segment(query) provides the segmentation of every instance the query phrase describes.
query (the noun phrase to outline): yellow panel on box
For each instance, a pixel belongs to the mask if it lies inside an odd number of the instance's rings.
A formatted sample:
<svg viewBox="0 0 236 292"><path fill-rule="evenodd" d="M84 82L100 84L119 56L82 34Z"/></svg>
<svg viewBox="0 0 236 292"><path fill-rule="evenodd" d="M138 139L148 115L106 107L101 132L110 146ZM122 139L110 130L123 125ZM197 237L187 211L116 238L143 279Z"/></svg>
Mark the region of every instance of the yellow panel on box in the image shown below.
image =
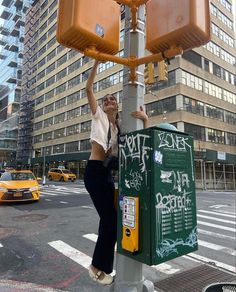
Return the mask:
<svg viewBox="0 0 236 292"><path fill-rule="evenodd" d="M120 17L120 6L115 1L107 0L60 0L59 3L58 17L57 34L57 38L58 42L67 47L73 48L82 52L90 46L95 46L98 51L114 55L118 53L119 49Z"/></svg>
<svg viewBox="0 0 236 292"><path fill-rule="evenodd" d="M146 49L153 53L153 54L163 52L173 47L180 46L184 51L196 47L203 45L210 40L210 22L209 1L207 0L153 0L149 0L146 5Z"/></svg>

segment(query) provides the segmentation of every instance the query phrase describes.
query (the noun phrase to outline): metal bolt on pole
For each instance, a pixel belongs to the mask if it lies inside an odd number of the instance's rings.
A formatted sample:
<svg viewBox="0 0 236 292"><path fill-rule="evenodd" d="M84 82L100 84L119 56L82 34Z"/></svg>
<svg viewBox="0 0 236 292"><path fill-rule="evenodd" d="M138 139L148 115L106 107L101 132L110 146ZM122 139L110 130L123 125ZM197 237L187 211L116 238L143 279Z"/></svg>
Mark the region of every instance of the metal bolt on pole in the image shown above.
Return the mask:
<svg viewBox="0 0 236 292"><path fill-rule="evenodd" d="M140 106L144 104L144 78L143 74L144 70L144 65L138 66L137 75L137 80L135 84L132 84L129 80L129 68L125 67L124 70L123 92L122 111L122 133L126 133L143 128L143 123L140 119L135 119L129 114L132 112L138 110ZM153 283L144 279L143 274L143 264L132 259L117 253L116 262L116 276L114 286L114 292L154 292L154 287ZM131 16L130 9L126 6L125 15L125 47L124 49L125 57L134 56L139 57L144 55L145 50L144 46L145 34L145 8L143 4L139 8L137 17L138 21L138 26L135 32L131 30Z"/></svg>

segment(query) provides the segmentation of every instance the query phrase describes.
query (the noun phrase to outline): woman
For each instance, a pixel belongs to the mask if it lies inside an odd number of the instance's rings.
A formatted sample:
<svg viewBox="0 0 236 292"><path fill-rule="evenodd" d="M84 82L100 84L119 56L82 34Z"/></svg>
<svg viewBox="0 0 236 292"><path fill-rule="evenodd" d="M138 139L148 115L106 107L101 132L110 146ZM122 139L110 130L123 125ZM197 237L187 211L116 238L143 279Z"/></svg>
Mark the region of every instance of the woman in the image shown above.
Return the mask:
<svg viewBox="0 0 236 292"><path fill-rule="evenodd" d="M109 155L118 155L118 135L119 131L118 120L118 104L115 96L108 94L103 98L102 107L98 106L93 90L93 84L99 62L96 60L87 81L86 90L89 104L91 109L92 117L91 133L90 137L91 145L91 154L85 172L84 178L85 186L90 195L96 209L100 218L98 237L93 256L92 263L89 268L89 274L92 279L104 285L112 284L114 278L109 274L113 271L114 251L117 235L117 215L114 203L114 184L110 170L104 166L104 160ZM132 116L143 120L146 127L147 117L141 106L140 111L132 112Z"/></svg>

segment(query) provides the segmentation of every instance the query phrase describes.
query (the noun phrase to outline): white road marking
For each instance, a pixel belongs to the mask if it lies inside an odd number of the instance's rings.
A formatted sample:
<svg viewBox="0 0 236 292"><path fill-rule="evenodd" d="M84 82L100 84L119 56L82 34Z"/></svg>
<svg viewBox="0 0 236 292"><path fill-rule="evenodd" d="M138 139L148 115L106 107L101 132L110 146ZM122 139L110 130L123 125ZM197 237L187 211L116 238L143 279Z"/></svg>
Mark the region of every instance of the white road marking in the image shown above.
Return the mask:
<svg viewBox="0 0 236 292"><path fill-rule="evenodd" d="M203 215L198 214L197 217L208 219L221 222L231 224L236 225L236 222L232 221L226 220L219 218L209 216Z"/></svg>
<svg viewBox="0 0 236 292"><path fill-rule="evenodd" d="M171 265L164 263L157 265L152 265L152 267L161 272L167 274L173 274L179 271L180 271L180 269L176 269L171 266ZM94 242L98 241L97 240L98 235L93 233L89 234L87 234L83 235L83 237L88 239ZM115 250L117 250L117 246L116 244Z"/></svg>
<svg viewBox="0 0 236 292"><path fill-rule="evenodd" d="M68 204L68 202L62 201L58 201L63 204Z"/></svg>
<svg viewBox="0 0 236 292"><path fill-rule="evenodd" d="M42 193L50 196L59 196L59 194L53 193L44 192Z"/></svg>
<svg viewBox="0 0 236 292"><path fill-rule="evenodd" d="M0 242L0 248L3 247L3 246Z"/></svg>
<svg viewBox="0 0 236 292"><path fill-rule="evenodd" d="M219 238L226 239L235 240L235 237L231 236L224 235L219 233L216 233L209 231L198 228L197 229L198 233L211 236Z"/></svg>
<svg viewBox="0 0 236 292"><path fill-rule="evenodd" d="M236 268L233 266L228 265L221 262L216 261L212 259L207 258L194 253L190 253L186 256L183 257L187 258L186 257L190 259L191 259L191 257L195 259L195 260L199 260L199 262L204 262L208 264L213 262L216 266L216 267L224 269L234 273L236 273Z"/></svg>
<svg viewBox="0 0 236 292"><path fill-rule="evenodd" d="M218 225L202 221L198 220L197 222L198 224L212 227L219 229L226 230L224 231L229 231L235 233L235 228L225 227L227 226Z"/></svg>
<svg viewBox="0 0 236 292"><path fill-rule="evenodd" d="M90 257L76 249L67 244L60 240L56 241L53 241L48 243L48 244L59 252L63 254L69 258L83 267L87 269L90 265L92 260L91 257ZM111 275L114 276L115 272L114 269Z"/></svg>
<svg viewBox="0 0 236 292"><path fill-rule="evenodd" d="M88 206L81 206L81 208L90 209L94 209L94 207Z"/></svg>
<svg viewBox="0 0 236 292"><path fill-rule="evenodd" d="M200 240L198 240L198 244L201 246L202 246L215 250L224 252L231 255L236 256L236 251L230 248L225 247L220 245L215 244Z"/></svg>
<svg viewBox="0 0 236 292"><path fill-rule="evenodd" d="M53 201L50 199L45 199L45 201Z"/></svg>
<svg viewBox="0 0 236 292"><path fill-rule="evenodd" d="M218 209L222 207L228 207L228 205L224 205L221 204L217 205L213 205L209 206L209 208L213 208Z"/></svg>
<svg viewBox="0 0 236 292"><path fill-rule="evenodd" d="M150 266L161 272L169 275L173 274L179 271L180 271L180 269L176 269L174 268L170 265L165 263L162 263L158 265L154 265Z"/></svg>
<svg viewBox="0 0 236 292"><path fill-rule="evenodd" d="M215 215L224 216L225 217L236 218L236 216L235 215L225 214L217 212L210 211L200 210L198 212L210 214Z"/></svg>
<svg viewBox="0 0 236 292"><path fill-rule="evenodd" d="M58 241L53 241L48 243L48 244L59 252L63 254L85 268L86 268L87 270L91 263L91 257L90 257L76 249L67 244L60 240L56 240Z"/></svg>

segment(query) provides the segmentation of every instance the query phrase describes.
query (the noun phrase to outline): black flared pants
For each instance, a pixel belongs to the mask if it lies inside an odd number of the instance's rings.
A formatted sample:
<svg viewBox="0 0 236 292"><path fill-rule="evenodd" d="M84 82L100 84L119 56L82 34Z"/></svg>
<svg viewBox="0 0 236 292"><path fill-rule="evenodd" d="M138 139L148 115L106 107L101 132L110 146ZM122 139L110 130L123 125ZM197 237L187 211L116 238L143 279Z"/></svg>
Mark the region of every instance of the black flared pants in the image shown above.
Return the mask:
<svg viewBox="0 0 236 292"><path fill-rule="evenodd" d="M112 272L113 268L114 256L114 249L117 237L117 214L114 203L114 182L110 171L105 168L102 161L93 160L89 160L85 171L84 180L85 186L90 195L96 209L100 218L98 233L98 239L95 248L92 261L92 265L98 269L108 274Z"/></svg>

